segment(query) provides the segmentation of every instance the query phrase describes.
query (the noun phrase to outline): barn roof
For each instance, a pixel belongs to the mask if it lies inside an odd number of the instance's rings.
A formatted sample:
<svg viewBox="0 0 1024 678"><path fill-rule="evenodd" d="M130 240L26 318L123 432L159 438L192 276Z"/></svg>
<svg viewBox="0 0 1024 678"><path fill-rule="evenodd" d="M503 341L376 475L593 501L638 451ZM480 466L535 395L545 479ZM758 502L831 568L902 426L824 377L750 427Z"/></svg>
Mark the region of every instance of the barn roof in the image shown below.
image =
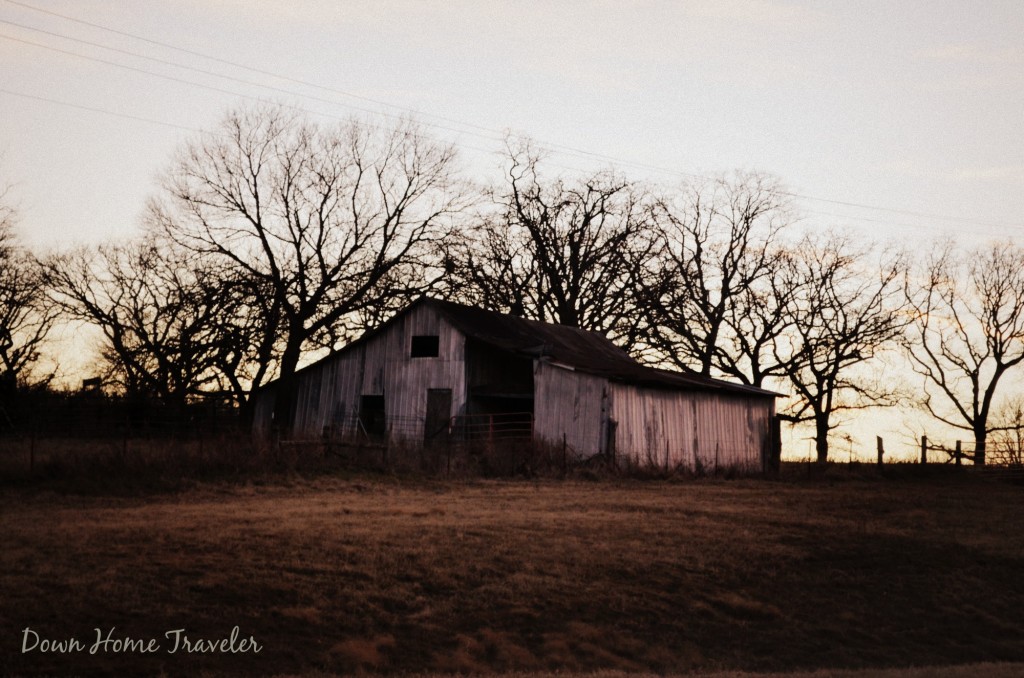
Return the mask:
<svg viewBox="0 0 1024 678"><path fill-rule="evenodd" d="M660 388L692 391L697 390L765 397L781 397L779 393L747 385L702 376L695 372L670 371L642 365L607 338L599 333L561 325L525 319L510 315L423 296L378 328L369 331L337 352L299 370L305 372L356 346L366 343L382 332L385 327L421 305L430 305L466 336L499 349L527 357L545 359L559 366L623 383ZM259 387L268 388L275 384L276 380Z"/></svg>
<svg viewBox="0 0 1024 678"><path fill-rule="evenodd" d="M702 376L698 374L658 369L640 364L606 337L598 333L562 325L540 322L437 299L423 298L410 307L427 304L435 308L466 336L506 351L534 358L543 358L566 367L619 382L664 388L728 392L773 397L781 394L754 387Z"/></svg>

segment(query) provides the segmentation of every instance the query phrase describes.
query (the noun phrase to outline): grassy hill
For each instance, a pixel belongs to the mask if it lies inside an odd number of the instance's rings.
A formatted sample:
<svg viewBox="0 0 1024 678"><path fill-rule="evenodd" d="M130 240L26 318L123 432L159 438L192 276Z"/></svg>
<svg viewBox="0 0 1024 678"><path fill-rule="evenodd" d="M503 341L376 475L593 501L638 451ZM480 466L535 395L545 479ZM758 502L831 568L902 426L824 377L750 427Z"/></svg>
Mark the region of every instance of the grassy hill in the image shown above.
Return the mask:
<svg viewBox="0 0 1024 678"><path fill-rule="evenodd" d="M1024 487L966 477L790 481L482 481L436 482L369 476L273 481L267 485L215 484L145 497L83 496L14 487L0 493L0 665L8 674L327 675L335 673L798 671L948 665L1024 661ZM261 652L169 654L168 630L181 629L192 639L224 640L235 626L262 646ZM116 638L158 639L159 653L88 651L98 628ZM87 649L70 653L21 652L25 627L48 639L78 638ZM1014 675L1022 666L987 664L984 673ZM978 666L950 670L949 676L976 675ZM918 676L902 670L879 675Z"/></svg>

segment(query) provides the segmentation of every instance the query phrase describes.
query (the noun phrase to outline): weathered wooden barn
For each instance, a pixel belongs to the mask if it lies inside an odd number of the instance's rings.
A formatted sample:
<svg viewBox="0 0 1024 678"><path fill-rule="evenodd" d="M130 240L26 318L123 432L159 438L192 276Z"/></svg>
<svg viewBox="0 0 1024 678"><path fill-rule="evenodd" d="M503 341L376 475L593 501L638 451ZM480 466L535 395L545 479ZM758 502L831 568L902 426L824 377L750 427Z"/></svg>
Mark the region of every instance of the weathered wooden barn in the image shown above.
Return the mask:
<svg viewBox="0 0 1024 678"><path fill-rule="evenodd" d="M299 372L290 430L295 438L362 436L430 443L459 433L478 437L515 434L568 448L580 458L603 454L638 465L712 470L728 468L760 473L772 460L775 393L730 382L642 366L601 334L524 319L424 297L378 329ZM272 430L276 384L271 383L254 395L256 432L266 434Z"/></svg>

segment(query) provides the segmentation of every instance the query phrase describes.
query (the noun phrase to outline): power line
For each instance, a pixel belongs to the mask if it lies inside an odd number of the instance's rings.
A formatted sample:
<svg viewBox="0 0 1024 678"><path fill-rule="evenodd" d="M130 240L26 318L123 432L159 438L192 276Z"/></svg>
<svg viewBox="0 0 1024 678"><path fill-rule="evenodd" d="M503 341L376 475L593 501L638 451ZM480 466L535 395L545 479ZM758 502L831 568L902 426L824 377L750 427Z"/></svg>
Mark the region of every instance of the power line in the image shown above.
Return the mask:
<svg viewBox="0 0 1024 678"><path fill-rule="evenodd" d="M90 112L140 122L196 133L217 135L218 133L159 120L81 104L0 88L0 93L8 95ZM927 226L922 224L895 223L866 217L861 217L810 210L804 210L809 214L835 218L917 230L933 230ZM1020 237L1015 235L995 234L989 231L989 235L1007 237L1014 239ZM563 169L572 171L578 168L569 167L564 165L555 165ZM487 153L487 150L474 147L469 148Z"/></svg>
<svg viewBox="0 0 1024 678"><path fill-rule="evenodd" d="M3 34L0 34L0 38L28 45L84 60L102 64L182 84L236 97L257 101L267 101L258 97L201 83L124 64L109 60L83 54ZM314 111L296 106L285 106L307 113L315 113ZM268 86L264 86L282 93L290 93L286 90L282 90ZM352 107L367 113L377 113L369 109L361 109ZM329 114L317 113L331 117L340 118ZM257 83L247 83L255 85Z"/></svg>
<svg viewBox="0 0 1024 678"><path fill-rule="evenodd" d="M242 79L157 58L99 44L52 32L25 26L12 22L0 19L0 22L38 32L179 68L256 87L261 87L279 93L329 104L342 106L373 115L383 115L399 121L407 117L323 98ZM7 35L0 33L0 38L28 45L84 60L90 61L194 87L260 102L267 102L262 98L164 74L137 67ZM425 126L461 135L469 135L478 137L488 141L498 141L495 137L427 122L422 122ZM279 103L281 106L305 113L344 120L342 116L312 110L291 104ZM464 142L452 142L461 148L490 153L490 150L468 145ZM571 151L559 151L559 155L580 156L595 156L595 154ZM549 165L571 170L577 169L549 163Z"/></svg>
<svg viewBox="0 0 1024 678"><path fill-rule="evenodd" d="M491 133L495 130L467 122L416 110L336 88L329 87L290 76L272 72L197 51L131 33L38 7L16 0L6 0L8 3L100 30L112 33L182 53L198 57L258 74L349 97L414 114L429 117Z"/></svg>
<svg viewBox="0 0 1024 678"><path fill-rule="evenodd" d="M204 133L204 131L198 129L145 117L137 116L85 105L15 91L0 87L0 93L9 95L58 105L117 117L186 131Z"/></svg>
<svg viewBox="0 0 1024 678"><path fill-rule="evenodd" d="M254 67L134 34L37 7L15 0L5 0L11 4L126 37L262 75L361 100L402 111L406 115L424 116L484 132L489 141L494 137L505 138L505 132L473 123L402 106L335 88ZM567 154L688 178L708 178L695 173L640 163L557 143L538 141L543 146ZM65 36L40 29L25 27L31 30L35 30L71 40L175 66L241 82L247 81L131 52ZM257 83L246 83L288 93L294 96L305 97L334 104L338 103ZM359 110L386 115L392 114L355 107ZM467 133L462 130L440 127L458 133ZM3 21L13 25L22 26L9 21ZM484 136L478 133L473 136Z"/></svg>
<svg viewBox="0 0 1024 678"><path fill-rule="evenodd" d="M459 134L469 134L491 141L506 135L502 132L469 122L417 110L282 74L250 66L202 52L185 48L45 9L17 0L5 0L10 4L75 23L247 71L331 93L364 101L418 116L423 116L481 131L473 132L427 123L428 126ZM375 115L398 116L382 111L374 110L283 89L161 59L7 21L0 21L27 29L192 71L290 95L307 98L332 105L341 105ZM781 191L781 194L800 199L841 206L957 223L999 228L1016 228L1012 224L930 213L820 197L801 193ZM704 175L627 160L570 146L546 142L538 142L542 146L563 154L599 160L617 165L649 170L662 174L692 178L709 179ZM26 41L20 41L36 46L186 84L250 99L254 97L167 76ZM299 107L293 107L308 113L315 113Z"/></svg>
<svg viewBox="0 0 1024 678"><path fill-rule="evenodd" d="M400 120L403 116L358 106L261 83L159 58L90 41L59 33L29 26L0 18L0 23L78 43L177 68L254 87L259 87L278 93L328 104L343 106L366 113L383 115ZM73 56L139 72L157 77L169 77L144 69L138 69L122 64L63 50L38 43L23 41L28 44ZM489 141L495 141L495 137L428 123L423 123L435 128L460 134L469 134L483 138ZM178 80L178 82L204 87L190 81ZM18 39L0 34L0 37L12 40ZM315 112L304 109L300 109L311 114ZM241 94L235 96L247 96Z"/></svg>
<svg viewBox="0 0 1024 678"><path fill-rule="evenodd" d="M90 61L182 84L253 101L264 103L271 103L266 99L243 93L225 89L148 70L43 44L6 35L0 33L0 38L28 45L84 60ZM343 116L312 110L299 106L282 102L273 102L277 105L303 113L328 117L340 120L345 120ZM396 115L321 99L327 103L347 106L366 113L374 114L379 113L397 119L402 119ZM255 83L246 83L251 85L265 87L286 94L296 94L285 90ZM461 147L487 152L486 150L464 144L455 144ZM465 132L447 128L439 128L460 134ZM218 77L226 77L213 73L209 74ZM190 68L185 65L181 68Z"/></svg>
<svg viewBox="0 0 1024 678"><path fill-rule="evenodd" d="M934 234L935 227L924 224L915 224L902 222L895 222L867 217L855 216L815 210L804 210L805 213L825 217L831 217L845 221L852 221L863 222L898 228L920 230L927 231ZM994 237L1008 238L1014 240L1018 239L1023 236L1012 233L1004 233L987 230L984 234ZM998 228L998 225L993 224L992 227Z"/></svg>
<svg viewBox="0 0 1024 678"><path fill-rule="evenodd" d="M342 106L373 115L383 115L397 120L407 116L367 108L251 81L236 77L90 41L1 19L1 23L118 53L254 87L261 87L279 93L329 104ZM185 84L258 101L262 100L252 96L220 89L107 60L0 34L0 38L4 38L71 56ZM700 175L622 160L575 148L542 142L541 146L553 149L563 149L555 152L563 155L592 158L680 176L699 178ZM504 139L505 134L469 123L459 122L449 118L441 118L459 124L490 132L486 134L463 130L428 122L421 123L429 127L459 134L466 134L494 142ZM358 98L365 98L298 80L277 75L225 61L227 63L256 72L295 81L309 86ZM415 110L366 99L382 105L419 115ZM289 106L305 113L337 117L296 106ZM490 151L459 143L460 147L486 152ZM187 50L183 51L219 61L224 61ZM576 169L549 163L549 165L571 170ZM88 22L81 22L91 26L95 25ZM155 43L162 46L166 43Z"/></svg>
<svg viewBox="0 0 1024 678"><path fill-rule="evenodd" d="M961 223L1001 228L1012 228L1013 224L985 221L962 217L957 217L900 209L875 206L859 203L820 198L789 192L780 192L784 195L796 198L809 200L842 206L866 209L909 216Z"/></svg>
<svg viewBox="0 0 1024 678"><path fill-rule="evenodd" d="M90 106L12 90L0 87L0 93L7 94L13 96L87 111L147 123L203 134L221 135L220 132L186 126L159 120L119 112L108 109ZM300 107L273 101L274 105L316 115L326 115L337 118L328 114L318 113ZM464 149L468 149L486 153L492 153L487 149L453 142L452 145ZM242 94L235 95L257 101L266 102L266 100ZM573 170L575 168L563 167L565 169ZM200 88L205 86L197 84ZM0 39L6 36L0 35ZM186 81L180 81L190 84Z"/></svg>

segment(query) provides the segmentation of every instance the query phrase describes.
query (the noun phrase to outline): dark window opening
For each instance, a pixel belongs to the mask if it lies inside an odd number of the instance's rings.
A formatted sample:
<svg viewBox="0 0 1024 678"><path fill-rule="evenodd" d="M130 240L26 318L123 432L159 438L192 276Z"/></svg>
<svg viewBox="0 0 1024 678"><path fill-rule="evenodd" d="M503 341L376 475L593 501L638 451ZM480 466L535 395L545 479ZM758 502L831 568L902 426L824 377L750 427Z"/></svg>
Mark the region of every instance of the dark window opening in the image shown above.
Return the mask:
<svg viewBox="0 0 1024 678"><path fill-rule="evenodd" d="M413 335L411 345L411 357L439 357L439 336L435 335Z"/></svg>
<svg viewBox="0 0 1024 678"><path fill-rule="evenodd" d="M384 396L371 396L363 395L360 400L359 421L365 433L369 435L382 436L386 433L385 405Z"/></svg>

